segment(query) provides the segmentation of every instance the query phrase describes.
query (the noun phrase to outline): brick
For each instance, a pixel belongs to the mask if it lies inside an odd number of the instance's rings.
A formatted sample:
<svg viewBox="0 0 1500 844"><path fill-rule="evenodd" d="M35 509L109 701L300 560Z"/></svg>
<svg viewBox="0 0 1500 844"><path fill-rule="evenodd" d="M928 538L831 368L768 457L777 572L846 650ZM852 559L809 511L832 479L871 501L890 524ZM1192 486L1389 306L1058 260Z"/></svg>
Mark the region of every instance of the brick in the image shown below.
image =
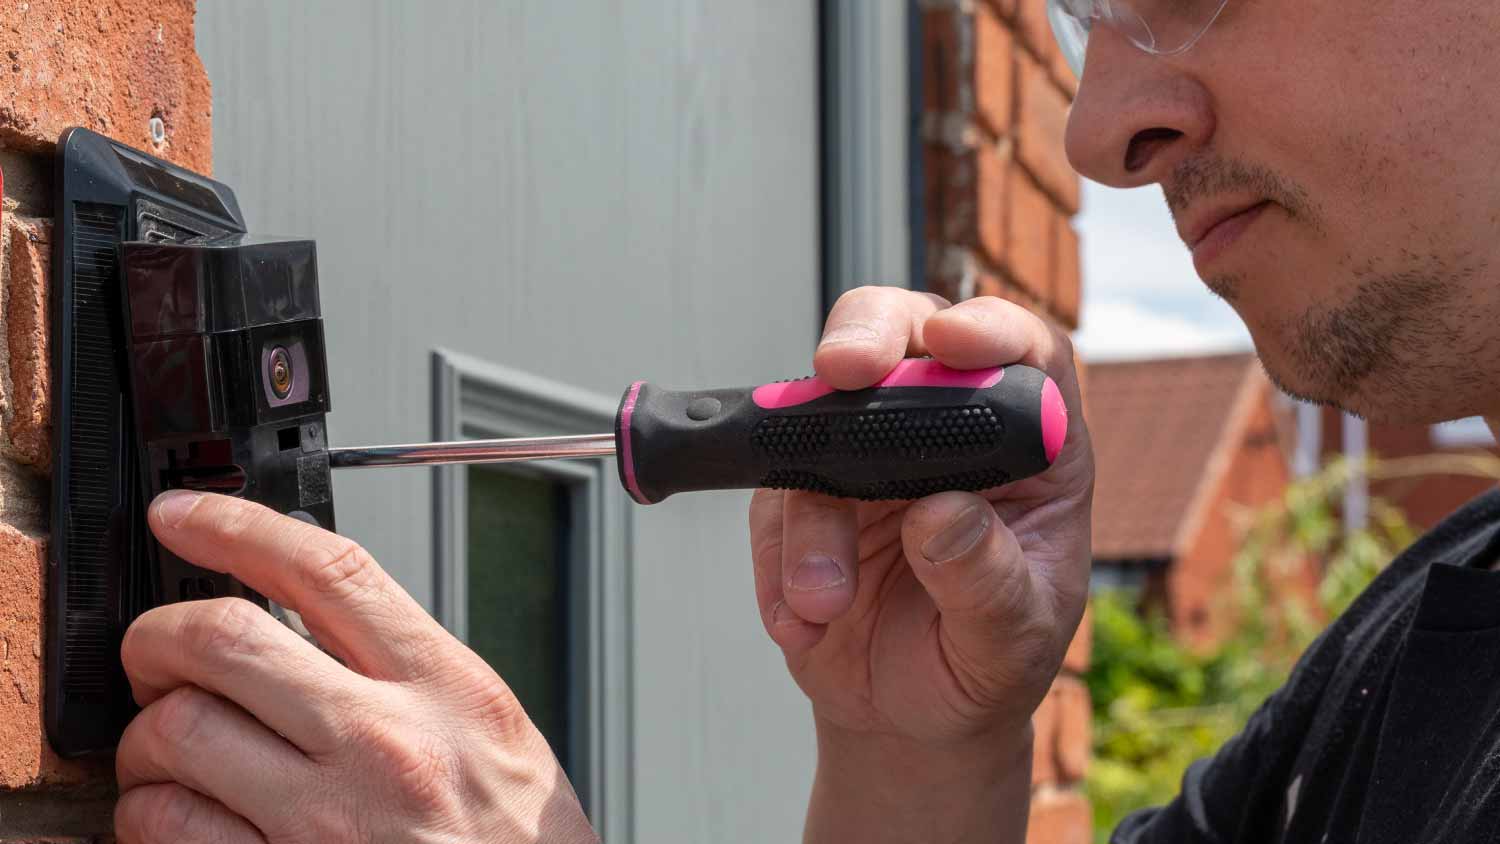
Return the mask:
<svg viewBox="0 0 1500 844"><path fill-rule="evenodd" d="M1087 799L1082 794L1075 791L1044 787L1033 795L1030 808L1027 838L1028 844L1089 844L1092 840L1092 822L1091 809Z"/></svg>
<svg viewBox="0 0 1500 844"><path fill-rule="evenodd" d="M1028 57L1020 56L1017 61L1018 115L1016 157L1038 182L1069 215L1078 212L1080 201L1080 185L1078 176L1068 161L1064 143L1069 104L1067 97L1054 85L1044 68Z"/></svg>
<svg viewBox="0 0 1500 844"><path fill-rule="evenodd" d="M1033 714L1032 723L1034 736L1033 743L1032 787L1055 783L1059 780L1056 759L1057 733L1057 702L1050 690Z"/></svg>
<svg viewBox="0 0 1500 844"><path fill-rule="evenodd" d="M930 243L927 252L928 289L951 302L963 301L976 295L975 285L980 272L980 263L972 249L960 245L940 243Z"/></svg>
<svg viewBox="0 0 1500 844"><path fill-rule="evenodd" d="M1086 776L1091 755L1092 726L1092 712L1088 690L1079 678L1068 675L1061 675L1055 680L1049 696L1056 698L1056 762L1059 781L1067 783L1079 782Z"/></svg>
<svg viewBox="0 0 1500 844"><path fill-rule="evenodd" d="M975 212L975 164L973 151L957 153L939 145L929 144L924 146L924 169L927 188L925 221L927 236L941 242L967 243L973 239Z"/></svg>
<svg viewBox="0 0 1500 844"><path fill-rule="evenodd" d="M989 256L1000 264L1014 281L1033 296L1045 302L1050 301L1055 247L1056 213L1049 198L1024 174L1012 167L1006 181L1005 199L1006 211L1006 236L1003 250Z"/></svg>
<svg viewBox="0 0 1500 844"><path fill-rule="evenodd" d="M1092 609L1091 604L1086 607L1081 621L1064 657L1062 666L1063 670L1075 674L1085 674L1090 666L1092 635ZM1084 370L1080 362L1076 367L1081 388L1084 380ZM1083 395L1088 396L1085 388Z"/></svg>
<svg viewBox="0 0 1500 844"><path fill-rule="evenodd" d="M1052 286L1053 309L1061 323L1069 330L1076 330L1079 325L1081 302L1081 252L1079 236L1068 220L1063 219L1056 222L1056 236L1054 260L1054 274Z"/></svg>
<svg viewBox="0 0 1500 844"><path fill-rule="evenodd" d="M1060 48L1052 50L1052 58L1047 64L1052 81L1058 88L1070 101L1076 97L1078 89L1079 80L1067 62Z"/></svg>
<svg viewBox="0 0 1500 844"><path fill-rule="evenodd" d="M977 245L993 261L1006 253L1011 243L1011 237L1007 227L1008 200L1011 164L1008 144L1003 142L998 149L981 148L975 152L975 220L974 225Z"/></svg>
<svg viewBox="0 0 1500 844"><path fill-rule="evenodd" d="M204 173L211 165L211 98L208 80L194 47L194 0L117 0L108 4L81 0L30 0L5 3L0 13L0 145L24 151L47 151L65 128L77 125L92 129ZM165 142L153 145L149 123L154 116L162 119L166 132Z"/></svg>
<svg viewBox="0 0 1500 844"><path fill-rule="evenodd" d="M1053 54L1060 52L1046 15L1046 0L1017 0L1014 15L1015 26L1026 48L1045 64L1050 62Z"/></svg>
<svg viewBox="0 0 1500 844"><path fill-rule="evenodd" d="M1001 0L990 3L1021 33L1025 48L1044 66L1048 69L1055 85L1071 99L1076 95L1078 84L1077 77L1068 65L1056 40L1046 16L1045 0Z"/></svg>
<svg viewBox="0 0 1500 844"><path fill-rule="evenodd" d="M974 295L979 296L988 296L1010 300L1013 292L1013 285L1001 275L989 272L980 273L976 280Z"/></svg>
<svg viewBox="0 0 1500 844"><path fill-rule="evenodd" d="M4 435L0 447L5 456L46 473L50 469L48 331L47 314L51 221L10 216L5 221L6 271L3 295L3 313L6 342L5 402L3 407Z"/></svg>
<svg viewBox="0 0 1500 844"><path fill-rule="evenodd" d="M965 24L961 10L950 6L924 9L921 22L922 57L923 110L930 112L948 112L960 110L961 105L959 97L961 80L966 71L961 41L962 28Z"/></svg>
<svg viewBox="0 0 1500 844"><path fill-rule="evenodd" d="M110 774L109 760L85 762L58 759L43 738L41 665L42 653L43 583L46 540L39 535L13 526L14 513L0 511L0 622L0 714L0 788L12 789L47 784L83 782ZM0 478L7 499L17 494L18 477Z"/></svg>
<svg viewBox="0 0 1500 844"><path fill-rule="evenodd" d="M1018 0L984 0L984 3L987 5L1005 20L1010 21L1014 19Z"/></svg>
<svg viewBox="0 0 1500 844"><path fill-rule="evenodd" d="M1004 272L987 268L980 271L976 277L974 296L991 296L1015 303L1045 319L1052 319L1047 305L1024 288L1013 282Z"/></svg>
<svg viewBox="0 0 1500 844"><path fill-rule="evenodd" d="M1015 77L1014 38L994 9L986 4L980 4L975 9L973 20L975 103L979 118L991 132L998 136L1008 133L1012 126L1015 107Z"/></svg>
<svg viewBox="0 0 1500 844"><path fill-rule="evenodd" d="M924 214L930 290L950 297L955 294L972 295L963 291L971 287L974 246L979 238L977 231L981 216L986 227L997 228L1003 210L992 201L990 208L980 206L978 161L983 151L971 147L956 153L943 146L928 144L925 148L926 210ZM951 283L946 292L940 291L940 281Z"/></svg>

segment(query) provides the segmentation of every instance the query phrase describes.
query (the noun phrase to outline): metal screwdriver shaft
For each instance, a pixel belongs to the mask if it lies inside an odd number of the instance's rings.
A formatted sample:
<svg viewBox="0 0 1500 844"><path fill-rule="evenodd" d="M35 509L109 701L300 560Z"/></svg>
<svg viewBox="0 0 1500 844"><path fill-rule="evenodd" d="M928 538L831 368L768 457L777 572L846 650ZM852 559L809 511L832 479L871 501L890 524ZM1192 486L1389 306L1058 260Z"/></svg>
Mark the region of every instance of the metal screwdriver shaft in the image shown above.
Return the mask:
<svg viewBox="0 0 1500 844"><path fill-rule="evenodd" d="M328 449L332 468L492 463L613 456L622 486L637 503L653 504L679 492L765 488L800 489L860 500L916 499L939 491L987 489L1037 474L1052 464L1066 436L1067 409L1056 384L1039 370L1021 365L972 370L952 370L931 359L902 360L881 382L861 390L839 391L814 377L753 387L680 391L635 381L624 393L610 434L482 440Z"/></svg>
<svg viewBox="0 0 1500 844"><path fill-rule="evenodd" d="M611 434L500 439L338 448L329 449L330 467L335 468L363 468L397 466L419 466L518 462L549 459L612 456L615 452L615 435Z"/></svg>

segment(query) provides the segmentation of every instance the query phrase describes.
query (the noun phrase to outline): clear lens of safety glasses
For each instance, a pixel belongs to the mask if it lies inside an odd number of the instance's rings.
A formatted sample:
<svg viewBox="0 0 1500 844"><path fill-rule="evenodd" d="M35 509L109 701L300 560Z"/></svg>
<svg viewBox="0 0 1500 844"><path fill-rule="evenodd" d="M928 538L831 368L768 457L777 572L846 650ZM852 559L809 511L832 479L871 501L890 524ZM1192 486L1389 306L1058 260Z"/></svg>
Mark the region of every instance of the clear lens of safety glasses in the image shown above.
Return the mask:
<svg viewBox="0 0 1500 844"><path fill-rule="evenodd" d="M1154 55L1172 55L1184 52L1194 46L1222 12L1229 0L1048 0L1048 18L1064 56L1070 67L1081 77L1090 33L1098 26L1110 27L1139 49Z"/></svg>

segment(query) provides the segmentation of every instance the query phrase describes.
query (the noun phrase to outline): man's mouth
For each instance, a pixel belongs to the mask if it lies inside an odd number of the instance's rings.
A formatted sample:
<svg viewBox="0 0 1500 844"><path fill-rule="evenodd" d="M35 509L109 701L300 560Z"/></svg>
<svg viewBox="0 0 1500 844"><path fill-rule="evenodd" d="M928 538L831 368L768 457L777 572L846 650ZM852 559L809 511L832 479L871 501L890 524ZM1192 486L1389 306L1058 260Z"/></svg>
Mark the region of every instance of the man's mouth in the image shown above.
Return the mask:
<svg viewBox="0 0 1500 844"><path fill-rule="evenodd" d="M1245 232L1271 203L1263 200L1249 205L1232 206L1207 212L1182 234L1192 253L1194 263L1201 276L1205 274L1206 268Z"/></svg>

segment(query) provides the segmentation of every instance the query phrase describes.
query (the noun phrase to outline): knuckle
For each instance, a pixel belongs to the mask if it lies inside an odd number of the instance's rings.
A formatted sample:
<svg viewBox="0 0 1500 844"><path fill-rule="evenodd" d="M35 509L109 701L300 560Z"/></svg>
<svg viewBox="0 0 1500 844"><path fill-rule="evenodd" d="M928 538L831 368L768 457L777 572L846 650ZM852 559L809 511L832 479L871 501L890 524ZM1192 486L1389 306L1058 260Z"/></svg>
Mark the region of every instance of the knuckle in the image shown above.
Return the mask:
<svg viewBox="0 0 1500 844"><path fill-rule="evenodd" d="M348 598L377 585L380 571L372 556L360 544L340 537L335 542L317 543L312 547L306 547L294 564L308 588L317 594L335 598Z"/></svg>
<svg viewBox="0 0 1500 844"><path fill-rule="evenodd" d="M398 802L404 810L420 817L439 817L454 814L460 807L457 768L455 760L435 733L398 722L370 722L366 735L361 738L364 753L368 754L376 771L394 788Z"/></svg>
<svg viewBox="0 0 1500 844"><path fill-rule="evenodd" d="M143 641L143 637L149 637L150 630L168 622L172 614L178 612L179 608L168 605L153 608L143 613L128 626L121 640L121 660L128 673L132 671L142 659L149 655Z"/></svg>
<svg viewBox="0 0 1500 844"><path fill-rule="evenodd" d="M851 308L862 310L873 308L880 309L885 306L901 303L908 291L899 288L877 285L866 285L850 289L840 296L835 304L836 308L844 309Z"/></svg>
<svg viewBox="0 0 1500 844"><path fill-rule="evenodd" d="M169 786L155 785L132 789L123 794L116 807L114 822L117 837L125 844L184 840L189 832L193 816L197 809L182 791Z"/></svg>
<svg viewBox="0 0 1500 844"><path fill-rule="evenodd" d="M177 688L146 708L140 717L146 718L146 726L156 748L174 754L182 748L193 744L195 737L213 713L216 704L213 696L193 686L185 686Z"/></svg>
<svg viewBox="0 0 1500 844"><path fill-rule="evenodd" d="M144 822L150 841L184 841L193 833L200 807L197 802L184 792L173 788L160 788L148 799L152 805Z"/></svg>
<svg viewBox="0 0 1500 844"><path fill-rule="evenodd" d="M847 306L857 304L869 299L874 288L870 286L859 286L846 291L838 297L834 306Z"/></svg>
<svg viewBox="0 0 1500 844"><path fill-rule="evenodd" d="M519 700L502 678L484 666L484 676L475 678L473 685L476 702L475 708L487 722L493 725L505 736L514 737L526 731L530 726L530 720Z"/></svg>
<svg viewBox="0 0 1500 844"><path fill-rule="evenodd" d="M936 293L924 291L920 291L915 294L925 299L940 310L946 309L952 307L953 303L948 299Z"/></svg>
<svg viewBox="0 0 1500 844"><path fill-rule="evenodd" d="M523 708L511 688L490 665L471 651L465 650L459 657L448 664L444 671L445 677L440 689L446 700L463 712L468 713L487 728L495 728L506 736L530 723Z"/></svg>
<svg viewBox="0 0 1500 844"><path fill-rule="evenodd" d="M205 666L222 665L231 658L240 657L256 658L263 655L267 644L260 625L268 618L257 606L242 598L220 598L193 603L183 622L181 640L189 651L199 657Z"/></svg>
<svg viewBox="0 0 1500 844"><path fill-rule="evenodd" d="M316 809L298 814L294 826L286 830L284 834L271 840L284 840L290 844L339 844L374 840L375 836L368 828L368 820L358 813L336 805L325 805Z"/></svg>

